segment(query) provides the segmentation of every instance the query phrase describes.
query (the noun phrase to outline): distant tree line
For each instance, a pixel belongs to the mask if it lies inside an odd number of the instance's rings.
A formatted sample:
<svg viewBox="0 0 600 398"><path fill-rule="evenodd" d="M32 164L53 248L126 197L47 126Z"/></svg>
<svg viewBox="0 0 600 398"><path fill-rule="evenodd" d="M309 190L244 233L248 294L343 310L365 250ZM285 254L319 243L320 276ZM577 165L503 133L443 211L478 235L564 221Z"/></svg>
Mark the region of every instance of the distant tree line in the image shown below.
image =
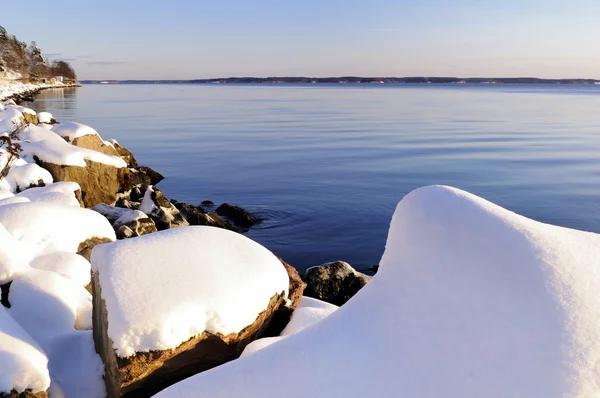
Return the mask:
<svg viewBox="0 0 600 398"><path fill-rule="evenodd" d="M4 27L0 26L0 73L13 71L21 74L23 80L39 81L57 76L61 76L67 80L77 80L76 74L73 68L68 62L59 60L49 63L43 55L41 50L33 40L29 45L25 42L19 41L15 35L9 35L7 31Z"/></svg>

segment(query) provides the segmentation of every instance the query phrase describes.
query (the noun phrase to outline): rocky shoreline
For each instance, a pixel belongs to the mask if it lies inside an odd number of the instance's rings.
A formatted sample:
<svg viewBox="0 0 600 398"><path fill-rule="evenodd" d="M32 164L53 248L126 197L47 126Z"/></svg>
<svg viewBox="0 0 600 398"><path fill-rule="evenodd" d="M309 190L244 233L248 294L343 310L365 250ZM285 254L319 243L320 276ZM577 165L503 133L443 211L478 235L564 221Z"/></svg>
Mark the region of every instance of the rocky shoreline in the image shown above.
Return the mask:
<svg viewBox="0 0 600 398"><path fill-rule="evenodd" d="M20 104L23 102L33 102L37 94L44 90L58 88L79 87L82 85L78 82L74 82L72 83L64 83L50 84L42 83L38 84L24 83L14 83L7 86L12 87L5 91L0 91L0 101L13 100L16 104Z"/></svg>

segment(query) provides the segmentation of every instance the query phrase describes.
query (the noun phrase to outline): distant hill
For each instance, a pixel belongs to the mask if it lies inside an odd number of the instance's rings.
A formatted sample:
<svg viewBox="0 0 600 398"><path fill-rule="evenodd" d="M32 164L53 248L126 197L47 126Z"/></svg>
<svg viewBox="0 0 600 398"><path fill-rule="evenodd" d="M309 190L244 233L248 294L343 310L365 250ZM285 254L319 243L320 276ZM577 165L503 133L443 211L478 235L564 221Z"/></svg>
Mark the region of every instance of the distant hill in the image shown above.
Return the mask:
<svg viewBox="0 0 600 398"><path fill-rule="evenodd" d="M253 77L236 77L186 80L84 80L80 83L89 84L187 84L216 84L220 83L225 84L267 84L288 83L305 84L336 83L340 84L347 83L395 84L410 83L428 83L463 84L467 83L472 84L600 84L600 80L576 78L577 79L547 79L527 77L511 78L470 78L448 77L371 77L344 76L340 77L327 77L323 78L303 77L269 77L265 78Z"/></svg>

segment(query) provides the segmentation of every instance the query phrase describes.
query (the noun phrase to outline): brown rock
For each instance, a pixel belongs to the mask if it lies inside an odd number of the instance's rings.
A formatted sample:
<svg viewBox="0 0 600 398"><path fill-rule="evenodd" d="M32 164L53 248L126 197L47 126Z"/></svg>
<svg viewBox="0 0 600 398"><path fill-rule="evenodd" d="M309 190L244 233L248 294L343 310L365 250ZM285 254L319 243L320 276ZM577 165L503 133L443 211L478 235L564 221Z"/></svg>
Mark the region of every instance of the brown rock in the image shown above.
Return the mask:
<svg viewBox="0 0 600 398"><path fill-rule="evenodd" d="M49 171L55 181L72 181L77 182L80 186L83 203L85 208L90 208L99 203L106 203L111 205L116 202L118 192L131 189L131 181L129 169L125 168L119 168L109 165L97 162L86 160L86 167L59 165L46 162L34 156L34 159L38 165Z"/></svg>
<svg viewBox="0 0 600 398"><path fill-rule="evenodd" d="M24 112L23 113L23 121L26 123L31 124L38 125L39 123L37 116L37 115Z"/></svg>
<svg viewBox="0 0 600 398"><path fill-rule="evenodd" d="M119 156L126 162L128 167L131 168L137 168L138 164L133 154L128 150L117 143L115 142L113 145Z"/></svg>
<svg viewBox="0 0 600 398"><path fill-rule="evenodd" d="M164 179L164 177L161 173L157 172L149 167L145 166L141 166L137 168L137 169L147 175L150 179L150 185L155 185L157 184Z"/></svg>
<svg viewBox="0 0 600 398"><path fill-rule="evenodd" d="M156 226L153 220L149 218L144 218L142 219L137 219L124 224L118 225L120 226L115 225L117 238L120 239L124 239L143 235L155 232L157 232Z"/></svg>
<svg viewBox="0 0 600 398"><path fill-rule="evenodd" d="M216 227L230 230L236 232L242 231L228 221L223 219L215 213L207 213L202 210L204 209L185 203L175 202L174 205L178 209L188 222L191 225L203 225Z"/></svg>
<svg viewBox="0 0 600 398"><path fill-rule="evenodd" d="M101 137L95 134L88 134L75 138L71 144L79 147L93 150L112 156L119 156L117 150L112 146L105 144Z"/></svg>
<svg viewBox="0 0 600 398"><path fill-rule="evenodd" d="M91 254L92 250L97 244L109 243L113 241L107 238L102 238L94 237L84 241L80 243L78 247L77 254L83 256L86 260L91 261Z"/></svg>
<svg viewBox="0 0 600 398"><path fill-rule="evenodd" d="M119 358L114 351L112 342L107 335L108 325L108 317L104 302L102 298L98 272L94 272L92 280L93 290L93 327L96 349L104 361L107 392L109 397L147 397L181 380L239 357L246 345L261 336L278 310L286 301L282 295L276 294L271 298L268 308L260 314L253 323L240 332L227 335L204 333L191 339L172 350L139 353L127 358Z"/></svg>
<svg viewBox="0 0 600 398"><path fill-rule="evenodd" d="M46 392L45 391L41 392L33 392L30 390L26 390L20 393L14 390L13 390L8 394L0 392L0 398L47 398L48 396Z"/></svg>

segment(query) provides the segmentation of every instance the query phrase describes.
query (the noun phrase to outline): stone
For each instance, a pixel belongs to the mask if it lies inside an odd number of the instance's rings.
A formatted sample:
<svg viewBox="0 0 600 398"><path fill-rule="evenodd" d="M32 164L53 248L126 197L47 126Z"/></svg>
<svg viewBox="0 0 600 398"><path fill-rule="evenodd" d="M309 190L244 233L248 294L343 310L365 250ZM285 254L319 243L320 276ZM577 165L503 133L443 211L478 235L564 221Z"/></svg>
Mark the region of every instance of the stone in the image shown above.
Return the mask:
<svg viewBox="0 0 600 398"><path fill-rule="evenodd" d="M163 230L181 226L189 226L188 222L175 206L165 198L162 192L156 187L153 186L148 188L140 205L140 210L146 213L154 222L158 230ZM151 195L147 195L149 189Z"/></svg>
<svg viewBox="0 0 600 398"><path fill-rule="evenodd" d="M131 168L137 168L138 164L134 156L130 151L123 147L115 141L114 143L113 141L113 146L117 152L120 157L126 162L128 167Z"/></svg>
<svg viewBox="0 0 600 398"><path fill-rule="evenodd" d="M336 261L307 269L304 276L304 279L307 285L304 294L308 296L340 306L345 303L370 281L372 277L359 272L352 268L348 263L341 261Z"/></svg>
<svg viewBox="0 0 600 398"><path fill-rule="evenodd" d="M136 169L141 172L142 172L147 175L150 179L150 185L155 185L157 184L164 179L164 176L158 172L157 172L149 167L145 166L141 166Z"/></svg>
<svg viewBox="0 0 600 398"><path fill-rule="evenodd" d="M235 226L226 220L223 219L214 213L206 213L202 208L185 203L174 201L176 207L186 219L190 225L206 225L226 229L240 233L240 229Z"/></svg>
<svg viewBox="0 0 600 398"><path fill-rule="evenodd" d="M246 345L258 338L268 335L279 335L288 322L294 308L299 304L302 294L303 283L294 269L282 262L290 276L290 291L287 297L277 293L272 297L266 310L259 314L255 321L240 332L224 335L205 332L189 340L172 350L140 352L130 357L122 358L116 355L107 333L108 328L107 311L102 298L98 272L94 272L92 279L93 313L93 326L96 348L103 359L106 368L105 377L109 397L141 397L150 396L172 384L198 373L215 367L239 357Z"/></svg>
<svg viewBox="0 0 600 398"><path fill-rule="evenodd" d="M125 168L119 168L102 163L86 160L86 167L53 164L42 160L35 156L34 159L37 164L50 172L55 182L62 181L70 181L77 182L81 188L81 195L84 207L90 208L99 203L106 203L111 205L116 202L118 192L125 191L131 189L131 178L129 169Z"/></svg>
<svg viewBox="0 0 600 398"><path fill-rule="evenodd" d="M103 141L101 137L95 134L87 134L82 136L74 138L71 144L78 147L85 148L97 151L107 155L114 156L119 156L117 150L112 146L107 144Z"/></svg>
<svg viewBox="0 0 600 398"><path fill-rule="evenodd" d="M113 241L107 238L101 238L95 237L86 240L80 243L78 249L76 253L84 257L87 261L91 261L91 253L94 247L99 244L108 243Z"/></svg>
<svg viewBox="0 0 600 398"><path fill-rule="evenodd" d="M214 207L215 205L215 203L209 200L205 200L201 202L201 206L210 207Z"/></svg>
<svg viewBox="0 0 600 398"><path fill-rule="evenodd" d="M0 304L7 308L11 307L9 300L9 294L10 288L12 281L7 283L0 285Z"/></svg>
<svg viewBox="0 0 600 398"><path fill-rule="evenodd" d="M116 233L118 239L124 239L144 235L158 231L154 222L151 218L141 218L124 223L119 225L115 225L115 229Z"/></svg>
<svg viewBox="0 0 600 398"><path fill-rule="evenodd" d="M216 213L220 216L225 217L232 221L236 226L243 228L248 228L262 221L262 219L254 216L244 209L238 206L232 205L228 203L224 203L216 209Z"/></svg>
<svg viewBox="0 0 600 398"><path fill-rule="evenodd" d="M23 120L25 123L37 125L39 124L38 118L36 114L26 113L28 112L23 112Z"/></svg>
<svg viewBox="0 0 600 398"><path fill-rule="evenodd" d="M132 178L132 184L135 185L153 185L152 182L151 178L145 173L144 172L134 168L130 168L129 170L130 170Z"/></svg>

